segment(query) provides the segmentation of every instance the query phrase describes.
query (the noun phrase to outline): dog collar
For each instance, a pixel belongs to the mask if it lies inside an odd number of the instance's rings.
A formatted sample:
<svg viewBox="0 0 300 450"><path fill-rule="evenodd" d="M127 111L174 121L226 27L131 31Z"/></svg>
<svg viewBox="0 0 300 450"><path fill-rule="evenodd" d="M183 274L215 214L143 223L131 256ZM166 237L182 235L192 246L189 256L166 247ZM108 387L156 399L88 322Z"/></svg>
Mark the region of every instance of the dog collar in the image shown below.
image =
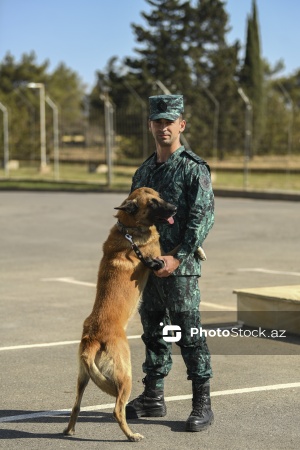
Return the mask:
<svg viewBox="0 0 300 450"><path fill-rule="evenodd" d="M138 232L142 233L148 230L148 227L128 227L123 224L118 220L116 224L120 232L121 232L125 235L126 234L134 234L134 232Z"/></svg>

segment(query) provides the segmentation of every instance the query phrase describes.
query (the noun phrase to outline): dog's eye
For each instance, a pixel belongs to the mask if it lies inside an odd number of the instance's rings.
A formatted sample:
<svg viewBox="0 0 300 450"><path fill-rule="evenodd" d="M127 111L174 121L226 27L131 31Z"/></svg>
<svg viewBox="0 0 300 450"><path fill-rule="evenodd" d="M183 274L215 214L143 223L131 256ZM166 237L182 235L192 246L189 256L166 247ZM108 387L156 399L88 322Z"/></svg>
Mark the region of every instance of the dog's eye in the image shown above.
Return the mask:
<svg viewBox="0 0 300 450"><path fill-rule="evenodd" d="M158 206L159 205L159 201L157 199L153 198L152 200L151 198L150 204L153 206Z"/></svg>

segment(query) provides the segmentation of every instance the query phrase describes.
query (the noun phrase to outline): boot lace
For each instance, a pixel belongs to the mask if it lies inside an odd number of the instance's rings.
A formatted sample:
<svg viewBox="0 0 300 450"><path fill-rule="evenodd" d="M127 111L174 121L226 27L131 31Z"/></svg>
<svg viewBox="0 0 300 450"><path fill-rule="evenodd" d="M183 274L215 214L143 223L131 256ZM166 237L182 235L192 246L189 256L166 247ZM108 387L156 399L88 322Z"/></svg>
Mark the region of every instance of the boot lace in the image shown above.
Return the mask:
<svg viewBox="0 0 300 450"><path fill-rule="evenodd" d="M146 395L146 388L147 390L146 383L146 377L142 379L142 382L144 386L144 391L137 397L136 397L135 401L143 401Z"/></svg>
<svg viewBox="0 0 300 450"><path fill-rule="evenodd" d="M203 391L203 387L201 386L199 387L197 387L197 394L195 395L193 395L192 407L193 407L191 414L191 415L198 416L203 416L203 409L205 405L205 395Z"/></svg>

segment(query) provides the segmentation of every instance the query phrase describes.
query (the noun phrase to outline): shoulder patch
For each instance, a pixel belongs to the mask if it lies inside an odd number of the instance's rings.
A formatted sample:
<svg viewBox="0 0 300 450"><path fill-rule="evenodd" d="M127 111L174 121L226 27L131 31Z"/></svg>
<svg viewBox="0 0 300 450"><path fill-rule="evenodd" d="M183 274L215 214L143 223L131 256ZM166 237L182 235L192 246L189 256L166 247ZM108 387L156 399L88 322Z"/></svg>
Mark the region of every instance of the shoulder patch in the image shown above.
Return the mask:
<svg viewBox="0 0 300 450"><path fill-rule="evenodd" d="M200 185L204 191L210 191L211 189L211 179L209 173L202 173L200 176L199 181Z"/></svg>

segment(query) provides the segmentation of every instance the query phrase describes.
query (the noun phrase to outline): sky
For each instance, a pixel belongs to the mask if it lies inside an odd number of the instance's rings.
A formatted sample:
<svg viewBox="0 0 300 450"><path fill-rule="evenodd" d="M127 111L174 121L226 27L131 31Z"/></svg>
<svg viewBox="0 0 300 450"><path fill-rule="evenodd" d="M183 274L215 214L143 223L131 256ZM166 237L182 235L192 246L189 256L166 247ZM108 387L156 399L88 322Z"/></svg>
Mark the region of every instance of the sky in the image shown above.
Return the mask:
<svg viewBox="0 0 300 450"><path fill-rule="evenodd" d="M0 0L0 62L9 51L18 62L22 54L34 51L39 65L46 60L50 61L49 71L52 72L61 61L77 73L89 91L95 83L97 70L104 70L109 59L115 55L121 60L127 56L135 56L134 49L137 45L131 24L145 25L141 12L149 12L150 7L145 0ZM299 51L300 37L299 19L300 15L300 0L257 0L258 16L260 28L262 56L272 65L281 59L285 63L285 68L281 75L290 75L300 67L300 55ZM251 11L252 0L226 0L226 6L231 30L227 37L227 42L232 43L238 39L243 47L240 56L243 57L246 38L246 26L247 16Z"/></svg>

